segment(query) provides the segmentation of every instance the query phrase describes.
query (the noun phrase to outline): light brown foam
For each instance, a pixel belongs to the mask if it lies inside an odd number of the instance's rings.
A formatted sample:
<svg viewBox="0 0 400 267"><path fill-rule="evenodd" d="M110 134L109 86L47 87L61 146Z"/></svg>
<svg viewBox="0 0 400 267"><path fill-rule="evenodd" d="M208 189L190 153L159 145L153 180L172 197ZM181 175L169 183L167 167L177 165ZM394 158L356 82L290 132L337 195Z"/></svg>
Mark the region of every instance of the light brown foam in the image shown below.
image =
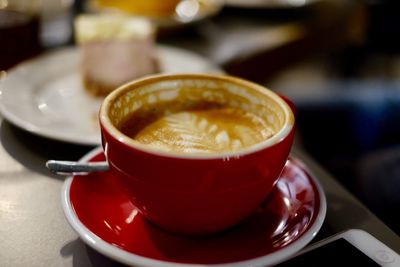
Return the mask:
<svg viewBox="0 0 400 267"><path fill-rule="evenodd" d="M140 130L135 136L131 136L134 140L161 150L178 152L197 153L224 152L239 150L265 140L273 135L273 131L266 126L262 119L254 114L238 109L226 108L197 111L184 111L176 113L164 115Z"/></svg>
<svg viewBox="0 0 400 267"><path fill-rule="evenodd" d="M134 91L132 87L113 100L109 113L111 121L122 133L138 142L161 150L182 153L208 153L237 151L267 140L278 132L285 123L285 115L283 109L271 98L266 96L263 92L225 82L212 81L199 79L177 80L172 79L156 83L140 85Z"/></svg>

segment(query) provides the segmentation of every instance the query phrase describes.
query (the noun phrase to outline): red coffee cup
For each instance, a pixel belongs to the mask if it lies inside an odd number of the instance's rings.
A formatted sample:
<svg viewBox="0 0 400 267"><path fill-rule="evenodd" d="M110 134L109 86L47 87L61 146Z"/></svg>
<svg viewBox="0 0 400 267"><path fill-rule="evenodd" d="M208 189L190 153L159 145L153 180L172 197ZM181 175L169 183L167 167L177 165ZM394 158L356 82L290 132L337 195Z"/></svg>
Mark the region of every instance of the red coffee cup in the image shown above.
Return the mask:
<svg viewBox="0 0 400 267"><path fill-rule="evenodd" d="M100 109L100 122L103 148L111 170L124 191L142 214L151 222L170 232L188 235L204 235L224 230L237 224L255 210L266 198L276 183L285 164L293 142L295 121L293 113L287 102L269 89L248 81L233 77L221 75L189 74L174 74L170 75L158 75L131 82L120 87L106 97ZM189 153L165 151L142 144L122 133L119 127L120 123L139 110L143 104L150 105L154 104L156 109L161 102L168 105L169 101L189 101L185 99L179 99L180 89L197 96L197 101L202 101L211 94L222 95L225 104L245 107L259 113L276 130L273 136L251 146L236 151L204 153ZM197 94L202 91L210 93Z"/></svg>

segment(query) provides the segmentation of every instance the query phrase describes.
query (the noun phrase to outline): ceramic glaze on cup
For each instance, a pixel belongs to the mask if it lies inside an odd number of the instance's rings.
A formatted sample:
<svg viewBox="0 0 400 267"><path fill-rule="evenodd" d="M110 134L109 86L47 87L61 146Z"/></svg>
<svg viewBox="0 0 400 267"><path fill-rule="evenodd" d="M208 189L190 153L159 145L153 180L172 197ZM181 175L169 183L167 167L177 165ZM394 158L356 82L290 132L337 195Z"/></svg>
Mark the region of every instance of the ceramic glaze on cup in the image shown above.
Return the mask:
<svg viewBox="0 0 400 267"><path fill-rule="evenodd" d="M277 181L289 154L294 136L294 116L288 104L275 93L257 84L230 76L197 74L176 74L172 75L158 75L131 82L119 88L106 97L100 110L100 120L103 148L113 174L132 202L145 217L155 224L171 232L189 235L204 235L224 230L237 224L257 208L266 198ZM151 136L160 137L160 133L168 133L164 136L173 138L174 142L169 142L168 138L161 142L143 141L138 137L143 131ZM192 128L202 130L194 145ZM139 126L133 134L125 129L128 125ZM171 147L168 143L183 145L183 149Z"/></svg>

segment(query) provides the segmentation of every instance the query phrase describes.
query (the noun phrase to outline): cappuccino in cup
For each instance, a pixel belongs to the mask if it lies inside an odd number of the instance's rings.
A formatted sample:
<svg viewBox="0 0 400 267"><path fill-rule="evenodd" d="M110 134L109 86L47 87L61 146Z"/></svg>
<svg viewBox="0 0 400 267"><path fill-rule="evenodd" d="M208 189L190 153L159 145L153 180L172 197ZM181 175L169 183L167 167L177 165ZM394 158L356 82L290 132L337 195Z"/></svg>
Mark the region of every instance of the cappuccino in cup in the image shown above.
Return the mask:
<svg viewBox="0 0 400 267"><path fill-rule="evenodd" d="M249 215L264 201L275 185L285 164L291 148L294 136L294 115L289 105L278 95L264 87L235 77L220 75L194 74L167 74L148 77L124 85L110 93L103 102L99 117L104 151L113 176L132 202L146 219L170 232L187 235L205 235L224 230L238 223Z"/></svg>
<svg viewBox="0 0 400 267"><path fill-rule="evenodd" d="M170 88L165 87L160 90L155 90L153 86L144 87L139 90L130 92L133 100L124 100L131 103L129 110L130 114L116 124L118 129L127 136L137 142L154 149L179 153L191 153L195 154L238 151L252 146L270 138L279 130L283 116L278 111L273 102L266 100L255 92L250 92L243 89L211 82L203 85L201 80L196 82L189 81L182 81L182 85L171 84ZM115 112L121 112L117 107Z"/></svg>

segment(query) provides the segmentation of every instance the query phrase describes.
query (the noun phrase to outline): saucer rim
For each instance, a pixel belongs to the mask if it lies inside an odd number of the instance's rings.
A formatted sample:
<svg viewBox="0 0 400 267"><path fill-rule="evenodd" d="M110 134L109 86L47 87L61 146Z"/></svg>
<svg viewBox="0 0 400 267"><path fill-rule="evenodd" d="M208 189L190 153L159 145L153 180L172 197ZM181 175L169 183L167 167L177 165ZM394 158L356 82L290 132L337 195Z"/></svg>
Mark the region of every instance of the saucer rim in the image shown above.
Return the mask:
<svg viewBox="0 0 400 267"><path fill-rule="evenodd" d="M292 158L307 174L316 191L315 192L319 199L319 209L315 218L311 220L311 226L296 240L289 245L281 249L266 255L240 261L214 264L199 264L171 262L154 259L138 255L124 250L112 245L99 237L90 230L80 221L73 208L70 199L70 190L72 182L74 178L73 176L68 177L63 184L61 200L64 213L70 226L77 232L79 237L88 245L95 250L117 261L130 266L149 267L215 267L263 266L277 264L285 260L307 245L315 236L321 228L326 216L327 205L326 198L322 185L300 160ZM86 162L103 151L101 146L93 149L80 159L79 162Z"/></svg>

